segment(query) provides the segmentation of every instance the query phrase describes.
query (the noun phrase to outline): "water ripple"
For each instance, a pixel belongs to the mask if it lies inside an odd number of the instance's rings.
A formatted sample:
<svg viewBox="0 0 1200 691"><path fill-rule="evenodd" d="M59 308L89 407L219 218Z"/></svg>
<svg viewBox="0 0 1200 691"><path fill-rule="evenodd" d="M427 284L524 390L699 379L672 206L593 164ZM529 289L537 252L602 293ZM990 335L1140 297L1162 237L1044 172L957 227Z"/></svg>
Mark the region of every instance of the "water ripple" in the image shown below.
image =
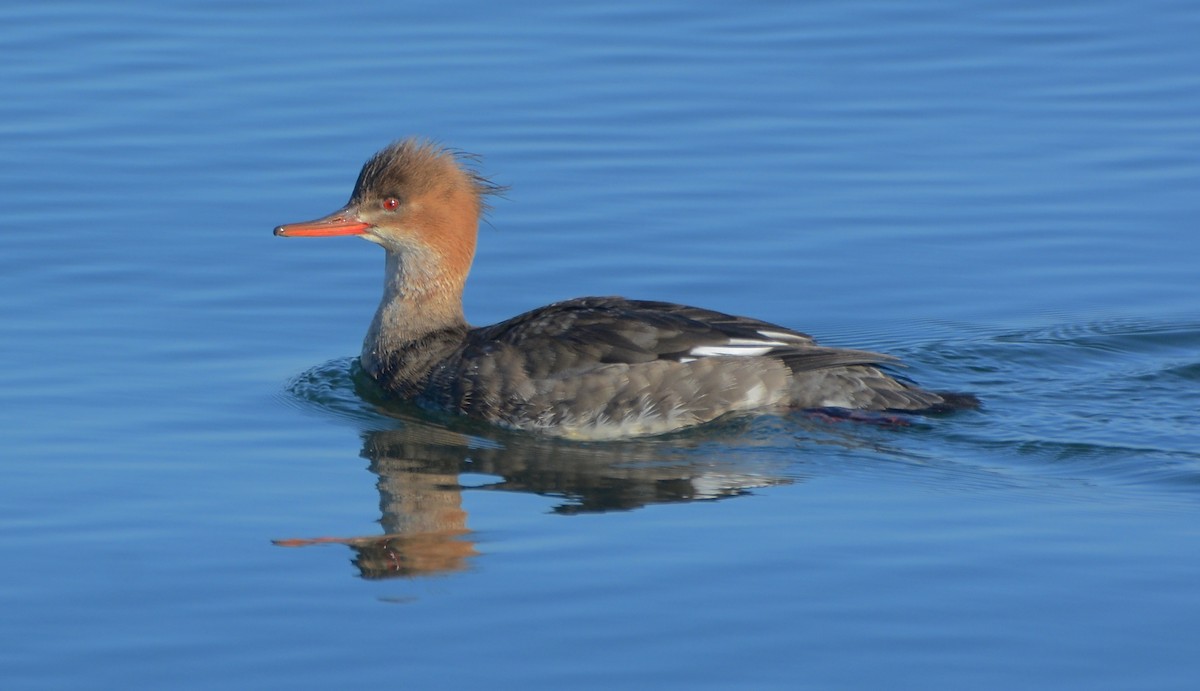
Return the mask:
<svg viewBox="0 0 1200 691"><path fill-rule="evenodd" d="M973 381L986 403L987 421L956 432L957 438L983 457L1002 455L1024 471L1050 475L1073 475L1085 480L1118 485L1145 485L1191 489L1200 481L1200 459L1194 430L1200 425L1200 391L1188 385L1200 369L1200 323L1122 319L1080 323L1066 323L1018 332L1009 332L935 353L917 351L910 357L936 363L939 369L957 362L957 373Z"/></svg>

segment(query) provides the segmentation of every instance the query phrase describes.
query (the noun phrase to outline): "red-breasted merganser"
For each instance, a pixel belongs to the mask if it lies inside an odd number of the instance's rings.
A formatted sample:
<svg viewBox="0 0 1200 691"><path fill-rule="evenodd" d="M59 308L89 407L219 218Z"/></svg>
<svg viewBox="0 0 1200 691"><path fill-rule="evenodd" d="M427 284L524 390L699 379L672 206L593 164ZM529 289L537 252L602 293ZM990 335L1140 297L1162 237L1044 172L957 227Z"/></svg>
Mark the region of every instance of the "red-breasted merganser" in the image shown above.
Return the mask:
<svg viewBox="0 0 1200 691"><path fill-rule="evenodd" d="M677 304L610 297L577 298L549 305L491 326L471 327L463 317L462 292L473 258L484 197L499 189L474 171L461 155L425 141L408 138L384 148L364 164L347 205L322 219L276 227L275 235L300 237L356 235L382 246L386 252L384 292L361 351L361 367L389 393L435 410L456 412L506 427L577 439L611 439L658 434L704 423L729 413L790 408L930 412L978 406L974 395L926 391L877 367L896 362L891 356L865 351L818 346L810 336L775 324Z"/></svg>

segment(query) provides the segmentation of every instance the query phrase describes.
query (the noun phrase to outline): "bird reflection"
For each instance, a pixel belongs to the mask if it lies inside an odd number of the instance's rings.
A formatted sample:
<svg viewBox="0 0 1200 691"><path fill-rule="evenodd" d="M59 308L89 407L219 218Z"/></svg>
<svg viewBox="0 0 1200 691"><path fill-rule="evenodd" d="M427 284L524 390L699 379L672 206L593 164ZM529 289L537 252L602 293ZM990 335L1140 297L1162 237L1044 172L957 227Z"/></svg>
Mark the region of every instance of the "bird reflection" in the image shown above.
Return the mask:
<svg viewBox="0 0 1200 691"><path fill-rule="evenodd" d="M731 449L714 441L728 436L718 426L707 433L632 442L586 444L497 431L490 427L461 429L438 425L418 410L390 406L384 411L394 421L391 429L364 432L360 455L369 460L380 495L382 535L275 540L276 545L295 547L319 544L343 544L353 549L353 562L364 578L375 579L445 574L465 570L477 554L463 501L464 491L509 491L531 493L560 499L552 511L562 514L632 510L649 505L719 499L744 495L754 488L789 482L770 469L770 463L746 458L721 460Z"/></svg>

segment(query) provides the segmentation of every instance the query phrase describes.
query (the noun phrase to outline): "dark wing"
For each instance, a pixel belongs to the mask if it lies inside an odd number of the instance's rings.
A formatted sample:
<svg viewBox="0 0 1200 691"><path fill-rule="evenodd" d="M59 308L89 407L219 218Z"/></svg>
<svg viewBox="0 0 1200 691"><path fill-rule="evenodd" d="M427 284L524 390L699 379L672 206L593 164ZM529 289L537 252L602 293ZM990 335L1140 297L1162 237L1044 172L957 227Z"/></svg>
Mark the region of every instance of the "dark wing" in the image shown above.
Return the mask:
<svg viewBox="0 0 1200 691"><path fill-rule="evenodd" d="M795 372L842 366L893 362L893 357L871 352L818 346L810 336L768 322L664 302L627 300L619 297L589 297L560 302L495 325L470 331L465 356L467 360L508 344L529 355L524 364L529 377L542 378L567 376L601 364L633 364L662 360L685 362L716 356L764 356L780 359Z"/></svg>

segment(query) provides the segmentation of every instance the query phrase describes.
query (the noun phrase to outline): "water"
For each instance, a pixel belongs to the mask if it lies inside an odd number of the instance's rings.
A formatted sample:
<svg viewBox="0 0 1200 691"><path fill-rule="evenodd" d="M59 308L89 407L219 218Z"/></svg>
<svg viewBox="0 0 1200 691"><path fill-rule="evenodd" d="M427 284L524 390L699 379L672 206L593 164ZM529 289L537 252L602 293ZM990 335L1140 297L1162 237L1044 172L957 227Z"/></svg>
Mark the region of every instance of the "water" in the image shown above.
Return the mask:
<svg viewBox="0 0 1200 691"><path fill-rule="evenodd" d="M0 10L1 139L0 348L0 555L0 678L5 688L329 688L396 683L415 688L647 688L1191 688L1197 675L1200 352L1198 201L1200 174L1200 13L1189 4L808 3L794 7L656 4L345 6L128 2L13 5ZM378 295L381 256L368 242L273 239L273 225L317 216L342 204L363 159L388 141L414 133L483 155L483 170L510 189L485 224L467 296L467 317L482 325L561 298L601 293L690 303L800 327L828 343L894 352L924 385L976 391L984 410L888 428L765 415L660 439L591 446L541 440L387 405L354 373L353 359Z"/></svg>

